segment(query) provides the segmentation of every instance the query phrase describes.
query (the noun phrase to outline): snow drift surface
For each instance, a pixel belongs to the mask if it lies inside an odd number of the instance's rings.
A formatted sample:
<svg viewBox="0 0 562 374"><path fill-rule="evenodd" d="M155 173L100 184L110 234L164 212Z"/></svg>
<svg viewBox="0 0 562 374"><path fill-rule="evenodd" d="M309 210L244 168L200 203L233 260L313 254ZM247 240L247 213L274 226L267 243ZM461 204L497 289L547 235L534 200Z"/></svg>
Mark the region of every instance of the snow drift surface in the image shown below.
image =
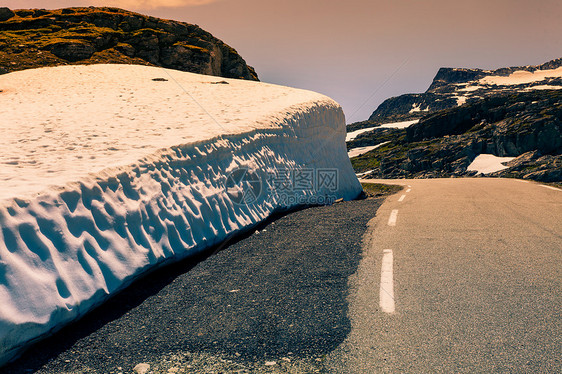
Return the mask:
<svg viewBox="0 0 562 374"><path fill-rule="evenodd" d="M151 67L119 65L95 65L34 69L0 76L0 104L2 108L0 174L0 364L10 360L28 343L53 331L82 315L142 274L162 264L192 255L262 221L276 211L304 203L329 202L336 198L353 199L362 191L345 151L345 118L339 104L317 93L255 82L231 80ZM301 183L285 177L301 169L316 177L311 183ZM323 170L336 175L335 183L321 185L316 178ZM279 180L296 182L287 189L280 190ZM244 192L255 192L248 200Z"/></svg>

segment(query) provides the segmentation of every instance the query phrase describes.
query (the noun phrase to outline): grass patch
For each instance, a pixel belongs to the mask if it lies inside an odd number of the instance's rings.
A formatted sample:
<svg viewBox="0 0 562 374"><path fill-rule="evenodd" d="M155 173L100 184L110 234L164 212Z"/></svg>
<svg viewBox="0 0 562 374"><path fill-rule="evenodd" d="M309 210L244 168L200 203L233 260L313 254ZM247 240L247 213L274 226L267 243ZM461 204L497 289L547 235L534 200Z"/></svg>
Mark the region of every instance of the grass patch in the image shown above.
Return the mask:
<svg viewBox="0 0 562 374"><path fill-rule="evenodd" d="M392 195L404 189L404 187L400 185L392 185L376 183L361 183L365 194L367 197L376 198L384 197Z"/></svg>

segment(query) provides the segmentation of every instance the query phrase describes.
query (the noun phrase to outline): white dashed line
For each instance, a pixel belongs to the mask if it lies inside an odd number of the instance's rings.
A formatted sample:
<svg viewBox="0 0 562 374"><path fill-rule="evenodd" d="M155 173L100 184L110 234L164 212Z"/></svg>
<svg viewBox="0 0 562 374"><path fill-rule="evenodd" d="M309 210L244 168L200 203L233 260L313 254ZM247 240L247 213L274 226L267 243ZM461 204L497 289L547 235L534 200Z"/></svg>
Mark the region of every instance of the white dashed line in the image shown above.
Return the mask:
<svg viewBox="0 0 562 374"><path fill-rule="evenodd" d="M405 199L406 195L402 195L399 199L398 201L401 202Z"/></svg>
<svg viewBox="0 0 562 374"><path fill-rule="evenodd" d="M393 253L391 249L387 249L383 251L381 271L380 294L379 303L382 311L386 313L394 313L395 311L394 286L393 288Z"/></svg>
<svg viewBox="0 0 562 374"><path fill-rule="evenodd" d="M410 188L406 190L406 193L409 193L411 190L411 188Z"/></svg>
<svg viewBox="0 0 562 374"><path fill-rule="evenodd" d="M397 217L398 213L398 210L393 210L390 215L388 222L388 225L391 226L396 226Z"/></svg>
<svg viewBox="0 0 562 374"><path fill-rule="evenodd" d="M539 185L541 186L545 188L546 188L557 191L562 191L562 189L556 188L551 186L543 185Z"/></svg>

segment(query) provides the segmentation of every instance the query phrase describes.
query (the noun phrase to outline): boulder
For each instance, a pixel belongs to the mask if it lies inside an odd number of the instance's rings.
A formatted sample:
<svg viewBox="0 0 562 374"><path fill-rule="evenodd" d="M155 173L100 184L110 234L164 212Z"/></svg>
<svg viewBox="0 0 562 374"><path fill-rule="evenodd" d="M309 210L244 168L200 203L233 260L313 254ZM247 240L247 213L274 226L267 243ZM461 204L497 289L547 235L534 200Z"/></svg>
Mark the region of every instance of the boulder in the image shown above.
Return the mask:
<svg viewBox="0 0 562 374"><path fill-rule="evenodd" d="M535 151L530 151L525 153L506 163L505 165L509 167L513 170L520 170L532 162L536 160L540 157L540 153L538 151L534 150Z"/></svg>
<svg viewBox="0 0 562 374"><path fill-rule="evenodd" d="M6 21L7 20L15 16L15 13L10 10L9 8L5 7L0 7L0 22Z"/></svg>
<svg viewBox="0 0 562 374"><path fill-rule="evenodd" d="M94 47L90 44L81 42L76 42L70 41L68 42L58 42L47 46L47 49L51 51L54 55L65 60L72 62L88 59L93 55L95 51Z"/></svg>
<svg viewBox="0 0 562 374"><path fill-rule="evenodd" d="M529 179L537 181L546 182L558 182L562 181L562 169L558 168L559 169L552 169L542 170L530 173L523 176L524 179Z"/></svg>
<svg viewBox="0 0 562 374"><path fill-rule="evenodd" d="M136 52L134 47L129 44L125 43L120 43L114 48L119 52L120 52L129 57L134 57Z"/></svg>
<svg viewBox="0 0 562 374"><path fill-rule="evenodd" d="M191 56L192 52L187 48L183 46L179 45L169 47L162 49L161 59L163 64L168 65L175 65L180 64L184 61L190 61Z"/></svg>
<svg viewBox="0 0 562 374"><path fill-rule="evenodd" d="M119 27L125 31L137 30L142 28L143 24L143 19L139 16L133 15L129 15L124 17L123 16L123 20Z"/></svg>

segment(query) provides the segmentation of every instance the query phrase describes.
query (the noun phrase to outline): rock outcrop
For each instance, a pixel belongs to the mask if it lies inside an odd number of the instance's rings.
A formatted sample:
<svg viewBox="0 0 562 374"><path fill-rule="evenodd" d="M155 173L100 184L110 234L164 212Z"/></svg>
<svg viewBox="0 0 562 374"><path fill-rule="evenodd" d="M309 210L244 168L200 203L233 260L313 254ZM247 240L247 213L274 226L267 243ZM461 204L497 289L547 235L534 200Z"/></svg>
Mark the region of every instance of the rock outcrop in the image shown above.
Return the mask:
<svg viewBox="0 0 562 374"><path fill-rule="evenodd" d="M0 7L0 22L5 21L15 16L15 14L8 8L4 7Z"/></svg>
<svg viewBox="0 0 562 374"><path fill-rule="evenodd" d="M235 50L196 25L151 17L115 8L90 8L69 8L57 10L48 10L38 9L13 11L7 8L0 8L0 74L21 70L40 67L73 64L118 63L150 65L203 74L251 80L258 80L257 74Z"/></svg>
<svg viewBox="0 0 562 374"><path fill-rule="evenodd" d="M534 73L554 70L562 67L562 57L537 66L528 66L504 68L493 70L454 68L440 68L432 83L425 93L407 94L385 100L372 114L367 121L359 122L355 124L349 125L349 131L376 126L378 124L419 119L430 114L468 104L476 102L484 98L491 97L513 91L543 89L549 86L558 89L562 88L562 78L559 73L554 72L552 77L546 76L536 80L528 81L514 79L514 84L494 84L494 78L502 77L506 78L516 72L525 72Z"/></svg>
<svg viewBox="0 0 562 374"><path fill-rule="evenodd" d="M465 176L472 176L477 173L466 169L479 154L490 154L500 157L516 157L505 170L489 175L517 177L548 182L562 182L562 59L557 59L538 66L513 67L494 70L440 68L427 92L419 94L408 94L388 99L379 106L367 121L359 122L348 126L348 132L373 127L374 129L361 134L347 144L348 149L385 144L372 151L352 159L356 172L369 172L371 177L384 178L419 178ZM375 128L381 124L414 119L419 122L404 129L393 129Z"/></svg>
<svg viewBox="0 0 562 374"><path fill-rule="evenodd" d="M562 182L562 90L538 90L527 92L514 92L482 99L473 103L435 113L421 119L420 122L402 130L381 129L362 134L348 144L348 148L352 148L390 142L370 152L352 159L352 163L357 173L371 171L369 176L379 178L420 178L462 176L474 176L475 172L466 169L478 154L491 154L501 157L517 157L507 165L510 168L490 175L524 178L546 182Z"/></svg>

